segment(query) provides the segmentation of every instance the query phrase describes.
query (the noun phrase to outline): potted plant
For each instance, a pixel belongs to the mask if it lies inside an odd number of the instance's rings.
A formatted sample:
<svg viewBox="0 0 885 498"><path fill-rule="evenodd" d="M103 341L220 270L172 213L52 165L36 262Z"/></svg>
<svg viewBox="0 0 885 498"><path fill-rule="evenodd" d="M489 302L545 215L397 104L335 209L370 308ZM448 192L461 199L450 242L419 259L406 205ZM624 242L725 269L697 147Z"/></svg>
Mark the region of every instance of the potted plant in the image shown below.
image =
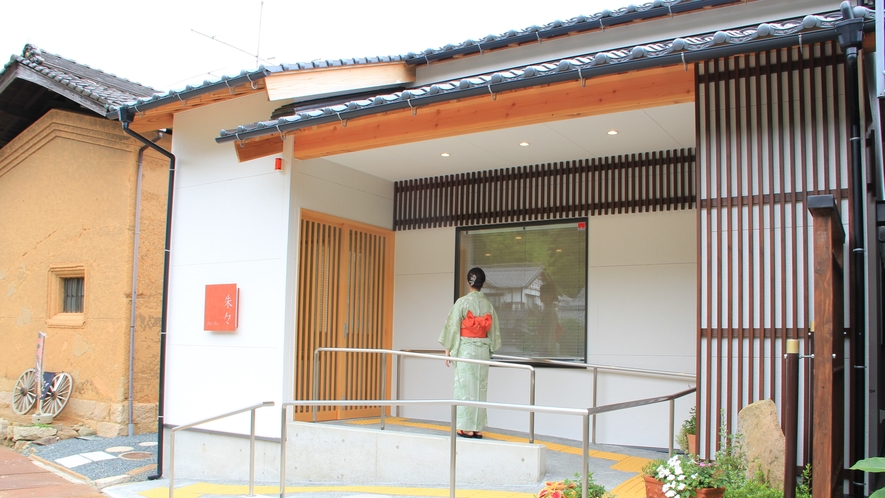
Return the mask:
<svg viewBox="0 0 885 498"><path fill-rule="evenodd" d="M686 453L694 455L698 454L697 437L697 420L695 407L691 408L689 418L684 421L677 436L677 442L683 451Z"/></svg>
<svg viewBox="0 0 885 498"><path fill-rule="evenodd" d="M666 498L662 489L663 483L657 479L658 468L666 464L668 460L664 459L658 459L654 460L651 460L640 470L645 482L646 498Z"/></svg>
<svg viewBox="0 0 885 498"><path fill-rule="evenodd" d="M562 481L549 481L545 483L545 487L538 493L538 498L582 498L582 489L581 474L575 473L575 480L566 479ZM594 481L592 472L588 472L588 483L587 498L602 498L608 496L604 487Z"/></svg>
<svg viewBox="0 0 885 498"><path fill-rule="evenodd" d="M705 498L721 498L726 490L721 485L716 463L699 459L694 456L675 455L657 468L655 479L661 483L661 495L654 495L649 493L647 480L647 497L686 498L690 497Z"/></svg>

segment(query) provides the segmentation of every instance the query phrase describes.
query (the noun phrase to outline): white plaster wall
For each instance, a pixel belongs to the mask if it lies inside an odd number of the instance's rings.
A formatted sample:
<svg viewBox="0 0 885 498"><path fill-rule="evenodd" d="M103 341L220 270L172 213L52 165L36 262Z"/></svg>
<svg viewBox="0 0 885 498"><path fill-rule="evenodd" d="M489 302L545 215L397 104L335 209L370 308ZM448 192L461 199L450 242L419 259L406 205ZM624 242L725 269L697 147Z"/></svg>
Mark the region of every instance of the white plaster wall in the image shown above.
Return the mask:
<svg viewBox="0 0 885 498"><path fill-rule="evenodd" d="M300 161L291 160L292 138L285 144L282 172L274 171L274 156L241 163L237 161L234 144L215 144L218 130L266 118L275 106L260 95L176 114L173 152L177 159L167 345L166 424L181 425L263 401L289 400L293 391L294 345L298 233L302 208L386 228L392 225L393 183L324 160ZM237 283L240 289L239 326L234 334L203 331L205 284ZM279 436L279 408L258 410L258 435L273 437ZM231 418L206 424L202 428L242 434L249 431L248 413Z"/></svg>
<svg viewBox="0 0 885 498"><path fill-rule="evenodd" d="M588 363L621 366L695 374L697 232L695 211L674 211L597 217L588 219ZM455 228L397 232L395 291L394 349L440 349L437 339L453 299L455 246ZM597 423L597 442L663 447L667 446L669 407L666 403L599 416ZM536 405L586 407L592 406L592 376L587 371L541 368L536 370ZM618 373L600 373L597 405L671 394L694 386L691 380L652 377ZM452 371L438 361L418 359L405 359L398 377L402 399L452 397ZM490 375L489 401L524 404L529 402L529 375L521 371L493 368ZM581 421L578 417L537 414L535 433L581 439ZM528 430L528 414L508 411L489 411L489 426L524 431ZM443 421L450 420L447 409L410 407L401 411L402 416ZM676 402L676 424L687 417L695 398L691 395Z"/></svg>
<svg viewBox="0 0 885 498"><path fill-rule="evenodd" d="M218 144L214 141L219 129L266 118L277 104L267 103L262 94L175 114L173 152L177 158L172 235L167 336L165 424L185 424L267 400L279 402L282 396L283 339L285 334L287 235L289 219L289 171L274 172L274 157L238 163L233 144ZM236 283L240 289L239 328L233 334L203 331L205 285ZM268 436L279 435L279 411L266 408L258 411L258 434ZM249 433L248 413L200 427L238 433Z"/></svg>

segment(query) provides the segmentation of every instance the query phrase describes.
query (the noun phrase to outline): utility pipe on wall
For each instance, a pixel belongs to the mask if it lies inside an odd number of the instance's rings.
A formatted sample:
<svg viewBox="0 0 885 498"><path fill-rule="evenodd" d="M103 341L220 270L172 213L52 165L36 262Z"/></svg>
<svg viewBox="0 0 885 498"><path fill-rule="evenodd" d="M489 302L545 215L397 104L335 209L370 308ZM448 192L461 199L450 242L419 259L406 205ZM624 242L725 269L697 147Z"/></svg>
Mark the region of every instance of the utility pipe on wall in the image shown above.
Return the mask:
<svg viewBox="0 0 885 498"><path fill-rule="evenodd" d="M162 477L163 467L163 447L165 378L165 365L167 322L169 270L171 242L171 229L174 187L175 165L176 158L173 154L130 129L129 125L134 118L135 110L125 106L119 108L118 112L123 131L145 145L155 150L169 159L169 175L168 184L164 260L164 269L161 311L161 322L159 372L158 417L158 454L157 473L147 478L153 480Z"/></svg>
<svg viewBox="0 0 885 498"><path fill-rule="evenodd" d="M851 203L852 207L851 226L852 239L850 245L853 282L853 305L852 309L853 327L851 341L852 368L850 372L852 389L855 406L849 425L853 430L848 434L849 444L849 459L854 462L864 457L864 449L866 386L863 372L866 355L866 274L865 221L867 193L862 162L862 138L860 122L858 65L858 51L862 46L864 23L863 18L856 18L851 2L843 1L840 6L842 20L835 23L835 30L838 36L838 41L845 55L845 85L850 133L851 186L852 190ZM857 496L863 496L865 483L850 478L852 492Z"/></svg>
<svg viewBox="0 0 885 498"><path fill-rule="evenodd" d="M136 189L136 196L133 253L132 287L131 292L130 327L129 360L128 411L128 436L134 436L133 408L134 404L134 390L135 332L138 272L138 262L140 239L140 220L142 193L142 186L144 153L149 145L144 145L138 150ZM158 132L157 136L151 141L155 143L162 138L163 132Z"/></svg>

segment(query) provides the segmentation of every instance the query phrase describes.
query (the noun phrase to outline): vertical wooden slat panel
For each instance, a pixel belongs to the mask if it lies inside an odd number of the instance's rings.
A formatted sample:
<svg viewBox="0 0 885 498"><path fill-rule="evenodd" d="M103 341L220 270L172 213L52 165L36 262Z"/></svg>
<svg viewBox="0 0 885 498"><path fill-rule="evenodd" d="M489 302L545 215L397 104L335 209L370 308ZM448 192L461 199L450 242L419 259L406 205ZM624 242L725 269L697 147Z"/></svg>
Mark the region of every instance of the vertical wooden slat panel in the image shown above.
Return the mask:
<svg viewBox="0 0 885 498"><path fill-rule="evenodd" d="M732 69L735 62L734 58L723 61L724 66L723 101L725 108L724 116L725 146L723 161L726 166L724 192L727 197L726 203L724 236L726 249L726 259L724 263L726 268L725 309L726 311L724 325L726 340L724 348L720 347L720 358L723 348L726 351L725 363L726 367L724 372L726 423L729 428L732 424L733 393L732 357L734 322L734 277L735 257L733 249L734 227L733 220L735 192L733 183L734 169L740 167L740 163L733 162L732 157L734 146L734 130L732 124L734 103L733 80Z"/></svg>
<svg viewBox="0 0 885 498"><path fill-rule="evenodd" d="M843 69L834 42L712 61L696 66L697 91L698 181L699 264L698 369L700 432L715 441L718 411L723 408L726 416L721 422L734 431L734 415L747 403L766 398L779 399L780 354L788 338L803 338L808 325L811 251L806 234L809 218L803 207L808 194L831 193L839 200L845 197L846 120L841 99L830 96L839 94ZM666 159L654 162L657 173L671 177L674 165ZM654 182L653 188L673 188L678 196L678 183ZM805 414L813 413L813 407L806 404ZM806 450L811 436L805 435Z"/></svg>
<svg viewBox="0 0 885 498"><path fill-rule="evenodd" d="M703 417L699 422L708 421L701 426L706 428L702 435L706 455L710 455L712 449L711 442L714 438L711 433L712 421L711 415L715 413L712 404L712 389L714 385L712 381L712 361L713 301L713 244L714 232L712 227L713 217L713 208L709 204L705 212L706 218L706 228L702 240L706 241L706 280L704 288L706 289L706 317L705 328L708 333L705 344L706 348L705 360L707 366L705 378L706 389L701 389L700 382L698 388L699 406L700 396L705 395ZM714 68L715 61L708 61L705 72L707 81L704 94L707 112L705 113L704 126L706 139L704 143L706 157L712 158L712 127L709 119L713 114L710 110L716 88L715 82L711 83L710 76ZM704 172L705 176L704 195L707 200L713 199L711 174L714 161L706 161ZM699 363L701 347L699 342L698 351Z"/></svg>

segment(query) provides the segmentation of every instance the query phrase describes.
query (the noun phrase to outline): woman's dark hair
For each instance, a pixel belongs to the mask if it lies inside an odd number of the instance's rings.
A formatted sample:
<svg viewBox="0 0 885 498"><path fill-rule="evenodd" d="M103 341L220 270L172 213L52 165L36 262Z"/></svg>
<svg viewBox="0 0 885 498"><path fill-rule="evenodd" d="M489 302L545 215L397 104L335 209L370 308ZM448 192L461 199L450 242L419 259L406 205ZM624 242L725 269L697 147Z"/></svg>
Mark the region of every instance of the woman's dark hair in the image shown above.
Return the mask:
<svg viewBox="0 0 885 498"><path fill-rule="evenodd" d="M485 274L481 268L475 267L468 271L467 276L467 281L470 287L481 290L485 282L486 278Z"/></svg>

